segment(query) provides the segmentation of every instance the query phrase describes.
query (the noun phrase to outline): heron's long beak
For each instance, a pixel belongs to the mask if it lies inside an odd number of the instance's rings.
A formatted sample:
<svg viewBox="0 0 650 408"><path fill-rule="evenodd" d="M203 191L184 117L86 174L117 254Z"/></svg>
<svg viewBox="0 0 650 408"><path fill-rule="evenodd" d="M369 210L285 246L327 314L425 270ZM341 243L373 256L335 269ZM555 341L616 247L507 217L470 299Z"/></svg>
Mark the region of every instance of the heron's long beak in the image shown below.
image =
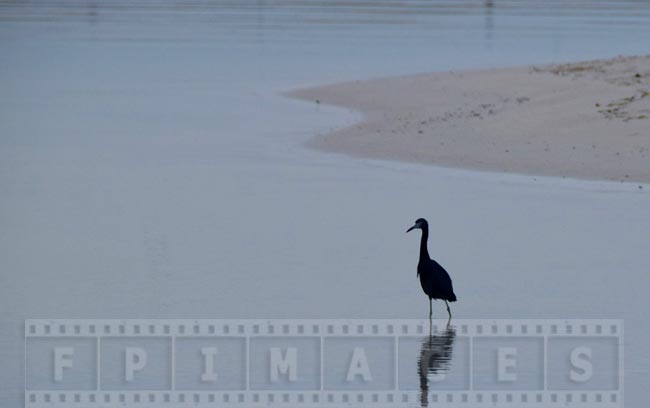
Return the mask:
<svg viewBox="0 0 650 408"><path fill-rule="evenodd" d="M417 225L418 224L414 225L411 227L406 231L407 233L414 229L418 227Z"/></svg>

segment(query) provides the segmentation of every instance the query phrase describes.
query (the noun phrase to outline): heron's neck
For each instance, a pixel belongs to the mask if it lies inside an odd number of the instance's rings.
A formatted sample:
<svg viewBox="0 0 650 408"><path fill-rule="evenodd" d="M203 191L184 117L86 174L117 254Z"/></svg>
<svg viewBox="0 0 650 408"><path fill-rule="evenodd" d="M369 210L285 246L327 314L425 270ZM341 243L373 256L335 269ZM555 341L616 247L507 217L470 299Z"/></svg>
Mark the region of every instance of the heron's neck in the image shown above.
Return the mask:
<svg viewBox="0 0 650 408"><path fill-rule="evenodd" d="M421 241L420 248L420 260L430 260L429 255L427 247L428 235L428 228L423 228L422 231Z"/></svg>

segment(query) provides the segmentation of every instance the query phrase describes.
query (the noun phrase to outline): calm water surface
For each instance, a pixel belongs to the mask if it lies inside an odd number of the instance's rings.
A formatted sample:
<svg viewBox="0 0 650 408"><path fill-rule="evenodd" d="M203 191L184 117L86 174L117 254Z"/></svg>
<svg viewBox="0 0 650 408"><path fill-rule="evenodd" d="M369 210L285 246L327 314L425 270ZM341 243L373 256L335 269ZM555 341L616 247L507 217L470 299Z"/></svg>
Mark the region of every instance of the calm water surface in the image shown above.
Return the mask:
<svg viewBox="0 0 650 408"><path fill-rule="evenodd" d="M490 175L330 156L299 147L310 135L359 119L354 113L284 99L279 92L306 85L415 72L553 62L650 53L650 1L53 1L0 1L0 196L0 406L21 407L23 386L22 324L24 318L288 318L425 317L429 309L415 276L418 239L402 234L415 218L426 215L432 223L431 253L451 272L460 299L453 309L460 318L618 318L626 319L626 404L641 408L650 398L650 329L646 291L650 284L646 256L650 220L647 215L650 198L634 186L552 180L532 182L528 177ZM410 388L427 390L433 376L452 371L459 355L459 338L452 327L414 341Z"/></svg>

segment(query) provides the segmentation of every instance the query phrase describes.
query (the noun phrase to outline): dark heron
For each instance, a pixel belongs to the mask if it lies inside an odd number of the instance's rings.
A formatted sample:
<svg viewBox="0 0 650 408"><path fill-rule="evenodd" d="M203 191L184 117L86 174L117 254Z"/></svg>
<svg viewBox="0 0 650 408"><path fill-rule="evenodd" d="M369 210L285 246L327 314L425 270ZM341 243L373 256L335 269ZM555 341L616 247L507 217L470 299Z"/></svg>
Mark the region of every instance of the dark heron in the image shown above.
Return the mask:
<svg viewBox="0 0 650 408"><path fill-rule="evenodd" d="M419 260L417 271L423 291L429 297L430 303L430 319L432 316L432 299L441 299L445 301L450 320L451 314L448 302L453 302L457 300L453 290L451 278L445 269L434 260L429 257L427 246L429 228L428 223L425 219L419 218L412 227L407 230L407 233L414 229L422 229Z"/></svg>

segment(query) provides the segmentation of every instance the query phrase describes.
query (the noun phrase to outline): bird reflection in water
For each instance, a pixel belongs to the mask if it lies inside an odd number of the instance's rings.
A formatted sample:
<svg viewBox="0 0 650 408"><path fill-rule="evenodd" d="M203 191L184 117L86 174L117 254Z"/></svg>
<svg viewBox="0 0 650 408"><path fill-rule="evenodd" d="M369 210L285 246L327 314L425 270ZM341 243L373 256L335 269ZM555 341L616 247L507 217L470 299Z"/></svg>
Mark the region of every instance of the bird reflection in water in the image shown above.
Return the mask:
<svg viewBox="0 0 650 408"><path fill-rule="evenodd" d="M420 385L420 401L422 407L428 407L429 385L429 381L439 381L443 379L445 374L450 369L453 351L453 346L455 338L455 328L447 323L446 329L435 333L430 332L428 337L423 339L417 365Z"/></svg>

